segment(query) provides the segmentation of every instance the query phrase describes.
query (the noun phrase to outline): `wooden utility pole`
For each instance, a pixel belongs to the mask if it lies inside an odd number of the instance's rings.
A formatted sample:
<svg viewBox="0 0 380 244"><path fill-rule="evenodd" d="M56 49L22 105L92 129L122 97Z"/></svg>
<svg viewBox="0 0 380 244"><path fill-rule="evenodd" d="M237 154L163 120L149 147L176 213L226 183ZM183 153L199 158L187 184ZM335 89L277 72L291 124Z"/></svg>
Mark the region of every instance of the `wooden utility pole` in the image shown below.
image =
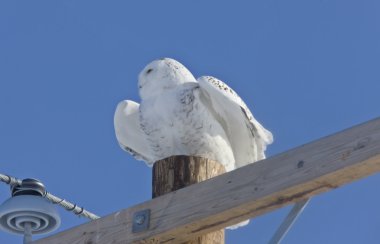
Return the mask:
<svg viewBox="0 0 380 244"><path fill-rule="evenodd" d="M191 156L174 156L155 162L152 175L152 197L154 198L180 189L185 187L211 178L225 173L225 169L223 165L215 161L201 157ZM199 236L190 241L186 242L186 244L224 244L225 240L224 235L224 229L213 232L200 236ZM192 197L190 194L188 198Z"/></svg>

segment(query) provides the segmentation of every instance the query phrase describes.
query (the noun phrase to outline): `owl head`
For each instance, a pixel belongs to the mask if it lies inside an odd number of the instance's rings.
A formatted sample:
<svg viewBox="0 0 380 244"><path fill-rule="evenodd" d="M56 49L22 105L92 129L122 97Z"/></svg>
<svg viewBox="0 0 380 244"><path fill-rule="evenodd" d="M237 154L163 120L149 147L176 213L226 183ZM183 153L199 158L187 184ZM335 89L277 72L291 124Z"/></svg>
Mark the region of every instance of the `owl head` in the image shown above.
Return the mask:
<svg viewBox="0 0 380 244"><path fill-rule="evenodd" d="M196 80L189 70L179 62L173 59L167 58L163 58L154 61L148 64L140 73L138 79L138 84L139 92L141 99L146 99L150 97L156 96L166 90L176 88L177 86L187 82L196 82Z"/></svg>

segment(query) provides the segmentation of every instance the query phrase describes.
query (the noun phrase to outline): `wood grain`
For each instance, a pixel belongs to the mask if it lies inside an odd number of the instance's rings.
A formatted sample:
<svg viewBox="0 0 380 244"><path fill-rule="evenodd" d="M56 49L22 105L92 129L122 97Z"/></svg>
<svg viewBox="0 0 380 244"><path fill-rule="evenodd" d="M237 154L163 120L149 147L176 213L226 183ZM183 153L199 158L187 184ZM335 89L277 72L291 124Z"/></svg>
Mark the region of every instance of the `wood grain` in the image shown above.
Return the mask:
<svg viewBox="0 0 380 244"><path fill-rule="evenodd" d="M152 197L154 198L203 181L225 173L225 169L223 165L215 161L205 158L193 156L184 156L174 156L155 162L153 167L152 180ZM225 239L224 236L224 229L223 229L202 235L185 242L184 244L224 244ZM188 196L190 199L192 196Z"/></svg>
<svg viewBox="0 0 380 244"><path fill-rule="evenodd" d="M46 238L35 242L37 244L44 244L67 243L74 244L83 243L87 244L94 243L181 243L196 237L265 213L308 197L330 190L380 171L380 120L379 118L330 136L323 138L272 157L221 175L205 181L159 197L146 202ZM151 208L151 221L149 230L136 234L131 233L131 222L134 211Z"/></svg>
<svg viewBox="0 0 380 244"><path fill-rule="evenodd" d="M173 156L156 162L153 167L152 182L152 198L163 195L170 192L178 190L190 185L195 184L225 173L225 169L224 166L217 162L209 159L195 156L186 156L181 155L177 156Z"/></svg>

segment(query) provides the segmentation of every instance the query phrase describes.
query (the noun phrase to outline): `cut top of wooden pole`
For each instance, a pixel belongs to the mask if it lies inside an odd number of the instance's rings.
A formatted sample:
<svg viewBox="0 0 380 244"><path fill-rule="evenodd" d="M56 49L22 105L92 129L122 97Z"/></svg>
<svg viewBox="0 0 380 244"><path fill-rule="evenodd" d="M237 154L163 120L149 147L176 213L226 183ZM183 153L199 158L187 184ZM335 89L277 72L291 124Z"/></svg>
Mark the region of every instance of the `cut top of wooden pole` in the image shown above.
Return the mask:
<svg viewBox="0 0 380 244"><path fill-rule="evenodd" d="M152 177L152 198L154 198L180 189L190 185L195 184L225 173L225 169L223 165L218 162L205 158L194 156L186 156L180 155L178 156L172 156L158 161L154 163ZM224 231L223 229L196 238L190 241L186 242L186 244L225 244ZM190 198L193 196L187 196Z"/></svg>

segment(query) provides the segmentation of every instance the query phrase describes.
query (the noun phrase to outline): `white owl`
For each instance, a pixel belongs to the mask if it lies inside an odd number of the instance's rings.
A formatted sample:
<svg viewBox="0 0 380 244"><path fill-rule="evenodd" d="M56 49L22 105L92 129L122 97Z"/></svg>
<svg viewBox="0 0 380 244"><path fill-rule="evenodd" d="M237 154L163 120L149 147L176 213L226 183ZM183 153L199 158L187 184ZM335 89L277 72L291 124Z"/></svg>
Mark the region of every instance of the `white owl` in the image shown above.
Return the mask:
<svg viewBox="0 0 380 244"><path fill-rule="evenodd" d="M136 159L143 160L151 167L154 162L167 157L177 155L184 155L199 156L215 160L223 164L228 171L265 158L266 146L273 141L272 134L256 121L249 109L239 96L223 82L211 76L205 76L195 79L188 69L177 61L169 58L163 58L152 62L145 67L139 75L138 86L141 99L141 105L135 102L126 100L119 103L115 111L114 123L117 140L122 148L133 155Z"/></svg>

